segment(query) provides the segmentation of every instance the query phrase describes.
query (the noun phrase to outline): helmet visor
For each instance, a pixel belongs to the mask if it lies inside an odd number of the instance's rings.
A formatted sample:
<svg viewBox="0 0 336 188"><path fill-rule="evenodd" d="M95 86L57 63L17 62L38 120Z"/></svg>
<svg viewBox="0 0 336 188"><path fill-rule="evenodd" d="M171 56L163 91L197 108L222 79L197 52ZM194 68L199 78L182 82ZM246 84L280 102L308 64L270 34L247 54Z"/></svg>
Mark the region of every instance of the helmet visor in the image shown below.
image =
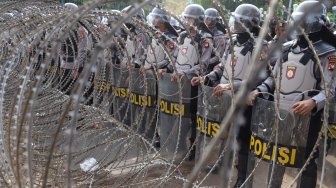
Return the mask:
<svg viewBox="0 0 336 188"><path fill-rule="evenodd" d="M297 35L302 35L303 33L301 32L304 32L308 34L311 33L317 32L322 29L322 24L320 20L319 15L314 14L305 16L303 12L294 12L293 14L292 12L291 19L292 17L290 24L293 25L297 25L297 27L297 28L294 33ZM296 24L300 24L298 25Z"/></svg>

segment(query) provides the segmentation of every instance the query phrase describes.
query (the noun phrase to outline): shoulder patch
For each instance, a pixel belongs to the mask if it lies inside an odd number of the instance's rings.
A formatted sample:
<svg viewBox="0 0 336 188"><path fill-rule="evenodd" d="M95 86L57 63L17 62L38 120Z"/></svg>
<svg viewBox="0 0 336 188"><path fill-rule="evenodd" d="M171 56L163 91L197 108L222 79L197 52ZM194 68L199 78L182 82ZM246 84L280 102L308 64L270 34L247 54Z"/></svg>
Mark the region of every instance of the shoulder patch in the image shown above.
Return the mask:
<svg viewBox="0 0 336 188"><path fill-rule="evenodd" d="M328 64L328 69L329 71L333 71L334 69L334 68L336 61L336 55L332 55L328 57L327 56Z"/></svg>
<svg viewBox="0 0 336 188"><path fill-rule="evenodd" d="M87 35L87 32L85 28L83 27L79 27L79 37L80 39L84 39Z"/></svg>
<svg viewBox="0 0 336 188"><path fill-rule="evenodd" d="M174 43L175 42L169 41L168 40L167 45L169 49L174 49L175 46Z"/></svg>
<svg viewBox="0 0 336 188"><path fill-rule="evenodd" d="M205 48L209 48L209 43L207 39L204 39L203 42L203 47Z"/></svg>

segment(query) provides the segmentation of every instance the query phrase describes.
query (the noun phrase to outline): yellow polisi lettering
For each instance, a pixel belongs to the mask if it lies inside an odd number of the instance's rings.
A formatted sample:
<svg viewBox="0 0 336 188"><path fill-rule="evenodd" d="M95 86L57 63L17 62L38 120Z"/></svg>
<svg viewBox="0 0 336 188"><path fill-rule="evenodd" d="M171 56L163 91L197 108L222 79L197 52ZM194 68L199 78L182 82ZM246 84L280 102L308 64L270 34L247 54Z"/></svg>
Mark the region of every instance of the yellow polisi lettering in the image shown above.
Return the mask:
<svg viewBox="0 0 336 188"><path fill-rule="evenodd" d="M254 150L256 155L260 155L262 150L262 144L260 140L259 139L255 141L255 145Z"/></svg>
<svg viewBox="0 0 336 188"><path fill-rule="evenodd" d="M298 151L295 147L291 146L279 146L281 145L275 146L275 144L274 143L270 143L263 140L253 135L251 135L250 142L250 147L251 152L253 152L256 157L261 158L266 161L275 161L275 162L284 166L293 167L297 168L300 167L296 164L297 162Z"/></svg>
<svg viewBox="0 0 336 188"><path fill-rule="evenodd" d="M161 112L171 115L178 116L180 115L183 116L185 115L185 109L184 104L180 105L179 103L175 103L168 101L166 101L162 99L160 99L160 106Z"/></svg>
<svg viewBox="0 0 336 188"><path fill-rule="evenodd" d="M198 115L197 114L196 121L198 129L202 135L203 134L204 134L209 137L213 137L217 135L219 128L219 123L211 121L207 119L207 122L204 121L204 118Z"/></svg>
<svg viewBox="0 0 336 188"><path fill-rule="evenodd" d="M263 146L262 151L263 149L262 153L264 158L268 160L270 160L270 156L266 154L268 153L266 152L267 148L267 144L265 143L263 143Z"/></svg>
<svg viewBox="0 0 336 188"><path fill-rule="evenodd" d="M291 165L295 165L296 154L297 150L295 149L293 149L291 153L290 162Z"/></svg>
<svg viewBox="0 0 336 188"><path fill-rule="evenodd" d="M123 97L123 98L127 97L129 91L128 88L124 88L112 87L112 93L117 97Z"/></svg>
<svg viewBox="0 0 336 188"><path fill-rule="evenodd" d="M253 150L253 148L255 141L255 137L253 136L251 136L250 141L250 150Z"/></svg>
<svg viewBox="0 0 336 188"><path fill-rule="evenodd" d="M146 96L135 93L131 93L130 95L130 99L131 103L136 105L141 106L151 107L152 105L151 101L151 96Z"/></svg>
<svg viewBox="0 0 336 188"><path fill-rule="evenodd" d="M219 128L220 128L220 125L218 123L214 123L212 127L213 128L212 131L212 135L217 136Z"/></svg>

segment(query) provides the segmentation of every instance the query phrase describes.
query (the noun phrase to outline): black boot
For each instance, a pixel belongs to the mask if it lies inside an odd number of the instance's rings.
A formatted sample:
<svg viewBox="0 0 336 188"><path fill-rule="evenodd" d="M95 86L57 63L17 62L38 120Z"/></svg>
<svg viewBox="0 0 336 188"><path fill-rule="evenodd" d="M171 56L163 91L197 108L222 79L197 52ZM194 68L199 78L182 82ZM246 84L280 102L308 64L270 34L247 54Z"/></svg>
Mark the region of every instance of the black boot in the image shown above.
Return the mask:
<svg viewBox="0 0 336 188"><path fill-rule="evenodd" d="M248 155L244 155L240 154L238 156L238 163L237 167L238 173L237 180L234 186L236 188L241 187L241 186L244 182L246 178L247 171L248 159Z"/></svg>
<svg viewBox="0 0 336 188"><path fill-rule="evenodd" d="M159 148L160 148L160 138L157 132L156 133L154 137L153 144L154 147Z"/></svg>
<svg viewBox="0 0 336 188"><path fill-rule="evenodd" d="M302 173L301 180L299 188L315 188L317 183L317 166L315 161L313 159L307 166L305 170Z"/></svg>
<svg viewBox="0 0 336 188"><path fill-rule="evenodd" d="M204 166L204 171L208 173L211 171L211 173L216 174L218 174L220 171L220 165L218 164L214 165L213 164L209 165L208 164L205 168Z"/></svg>
<svg viewBox="0 0 336 188"><path fill-rule="evenodd" d="M234 188L240 188L243 184L245 180L246 179L242 179L238 178L234 186Z"/></svg>
<svg viewBox="0 0 336 188"><path fill-rule="evenodd" d="M193 147L192 148L189 154L188 159L190 161L194 160L195 158L196 151L195 146Z"/></svg>

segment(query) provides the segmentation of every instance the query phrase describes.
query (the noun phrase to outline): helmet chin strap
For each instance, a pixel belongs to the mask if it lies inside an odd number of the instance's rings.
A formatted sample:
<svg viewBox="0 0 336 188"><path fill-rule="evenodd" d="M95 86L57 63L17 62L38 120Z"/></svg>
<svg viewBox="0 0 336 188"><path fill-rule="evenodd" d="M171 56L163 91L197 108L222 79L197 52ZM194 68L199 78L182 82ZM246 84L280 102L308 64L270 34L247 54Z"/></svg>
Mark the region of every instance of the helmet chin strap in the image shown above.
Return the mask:
<svg viewBox="0 0 336 188"><path fill-rule="evenodd" d="M249 33L247 32L243 32L245 33L241 33L237 34L237 41L241 44L243 44L248 41L251 37Z"/></svg>
<svg viewBox="0 0 336 188"><path fill-rule="evenodd" d="M321 38L321 34L319 30L318 32L316 32L308 34L308 37L310 41L315 42L319 41ZM305 35L300 35L298 39L297 44L302 48L304 48L308 47L308 43L304 36Z"/></svg>
<svg viewBox="0 0 336 188"><path fill-rule="evenodd" d="M216 27L216 22L212 21L212 23L206 26L211 30L212 32ZM213 24L213 22L214 22L214 23Z"/></svg>

